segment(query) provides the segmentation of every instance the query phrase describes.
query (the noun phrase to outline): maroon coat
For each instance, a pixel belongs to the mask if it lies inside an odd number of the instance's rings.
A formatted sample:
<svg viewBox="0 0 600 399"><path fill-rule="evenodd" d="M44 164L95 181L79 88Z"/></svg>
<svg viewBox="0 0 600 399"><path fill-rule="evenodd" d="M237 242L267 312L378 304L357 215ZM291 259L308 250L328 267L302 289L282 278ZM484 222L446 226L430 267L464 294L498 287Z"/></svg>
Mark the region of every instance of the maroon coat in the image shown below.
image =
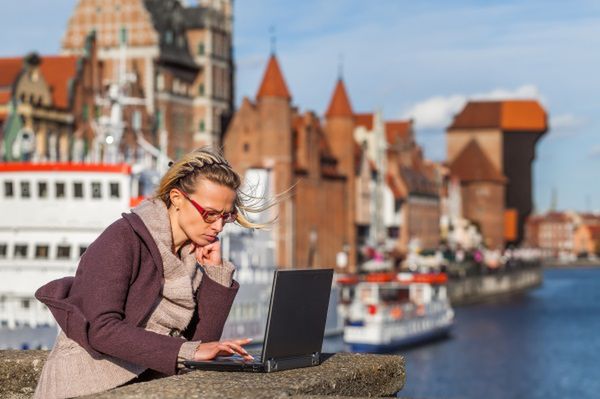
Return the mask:
<svg viewBox="0 0 600 399"><path fill-rule="evenodd" d="M75 276L55 280L39 288L35 295L37 299L46 304L64 333L92 354L99 352L170 375L177 372L177 358L183 339L159 334L144 330L142 326L158 304L163 284L163 265L159 251L150 233L141 219L136 214L128 213L108 227L88 248L81 259ZM183 334L188 340L200 340L206 342L219 340L233 301L239 287L238 283L234 281L231 287L225 287L217 283L204 274L197 292L197 308L187 329Z"/></svg>

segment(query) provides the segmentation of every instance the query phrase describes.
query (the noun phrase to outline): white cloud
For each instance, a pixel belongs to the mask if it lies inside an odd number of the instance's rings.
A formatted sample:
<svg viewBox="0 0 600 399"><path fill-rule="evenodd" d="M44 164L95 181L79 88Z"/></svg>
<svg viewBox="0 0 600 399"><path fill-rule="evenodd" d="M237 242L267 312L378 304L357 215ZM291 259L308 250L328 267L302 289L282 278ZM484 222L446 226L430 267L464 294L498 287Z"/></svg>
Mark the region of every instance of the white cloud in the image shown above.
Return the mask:
<svg viewBox="0 0 600 399"><path fill-rule="evenodd" d="M554 137L558 138L563 137L571 137L577 134L585 124L586 120L584 118L568 113L570 114L563 114L555 116L550 118L550 137Z"/></svg>
<svg viewBox="0 0 600 399"><path fill-rule="evenodd" d="M591 158L600 158L600 145L596 145L591 148L588 154Z"/></svg>
<svg viewBox="0 0 600 399"><path fill-rule="evenodd" d="M403 113L404 117L414 118L416 128L429 129L444 129L451 123L452 119L464 106L468 100L490 100L513 99L536 99L543 103L544 101L539 91L535 85L524 85L512 90L503 88L498 88L486 93L476 93L468 95L461 94L457 94L449 96L438 96L432 97L416 104Z"/></svg>

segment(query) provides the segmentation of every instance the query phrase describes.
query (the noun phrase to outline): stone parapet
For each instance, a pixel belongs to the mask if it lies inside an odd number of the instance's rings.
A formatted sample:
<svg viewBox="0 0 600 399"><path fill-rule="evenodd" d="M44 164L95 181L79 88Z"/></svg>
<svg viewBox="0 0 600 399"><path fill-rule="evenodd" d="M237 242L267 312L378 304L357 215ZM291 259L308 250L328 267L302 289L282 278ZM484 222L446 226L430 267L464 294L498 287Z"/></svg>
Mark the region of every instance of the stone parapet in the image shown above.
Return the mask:
<svg viewBox="0 0 600 399"><path fill-rule="evenodd" d="M405 381L405 366L403 357L394 355L381 355L338 353L327 358L320 366L290 370L268 374L257 373L194 371L184 374L151 381L128 385L99 394L88 396L88 398L165 398L224 398L229 397L238 399L251 398L282 398L355 397L392 396L403 388ZM17 399L28 398L32 395L48 351L0 351L0 397Z"/></svg>

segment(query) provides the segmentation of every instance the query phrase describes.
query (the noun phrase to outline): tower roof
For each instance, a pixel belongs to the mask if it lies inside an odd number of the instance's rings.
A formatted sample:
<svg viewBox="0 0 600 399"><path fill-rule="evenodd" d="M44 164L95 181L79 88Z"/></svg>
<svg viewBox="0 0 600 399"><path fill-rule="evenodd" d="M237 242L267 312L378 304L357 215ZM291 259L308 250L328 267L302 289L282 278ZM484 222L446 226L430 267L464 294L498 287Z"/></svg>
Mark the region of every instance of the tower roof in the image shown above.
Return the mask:
<svg viewBox="0 0 600 399"><path fill-rule="evenodd" d="M544 133L547 129L547 117L545 111L537 101L533 100L507 100L505 101L470 101L459 114L455 116L452 125L447 129L471 129L496 128L506 131L529 131L539 133Z"/></svg>
<svg viewBox="0 0 600 399"><path fill-rule="evenodd" d="M450 165L451 174L455 175L463 182L490 181L488 182L506 183L506 178L501 172L497 170L478 144L475 140L471 140L467 145Z"/></svg>
<svg viewBox="0 0 600 399"><path fill-rule="evenodd" d="M284 78L275 55L273 54L270 58L261 84L257 93L257 98L268 97L278 97L285 98L289 100L291 96L289 92Z"/></svg>
<svg viewBox="0 0 600 399"><path fill-rule="evenodd" d="M326 113L326 117L352 117L354 116L343 80L339 78L336 85L327 111Z"/></svg>

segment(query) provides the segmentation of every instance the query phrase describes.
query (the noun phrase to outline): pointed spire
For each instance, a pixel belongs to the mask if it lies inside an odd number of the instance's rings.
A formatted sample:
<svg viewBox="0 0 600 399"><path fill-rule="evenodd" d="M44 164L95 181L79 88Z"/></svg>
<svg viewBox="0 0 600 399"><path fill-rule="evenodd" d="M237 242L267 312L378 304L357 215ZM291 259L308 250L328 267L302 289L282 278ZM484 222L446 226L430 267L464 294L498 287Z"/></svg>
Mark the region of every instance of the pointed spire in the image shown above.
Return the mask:
<svg viewBox="0 0 600 399"><path fill-rule="evenodd" d="M276 56L273 53L270 58L261 84L257 93L257 98L268 97L281 97L290 100L291 96L289 92L284 78L279 66Z"/></svg>
<svg viewBox="0 0 600 399"><path fill-rule="evenodd" d="M353 117L353 113L352 109L343 80L342 79L338 79L330 104L326 113L326 117Z"/></svg>

